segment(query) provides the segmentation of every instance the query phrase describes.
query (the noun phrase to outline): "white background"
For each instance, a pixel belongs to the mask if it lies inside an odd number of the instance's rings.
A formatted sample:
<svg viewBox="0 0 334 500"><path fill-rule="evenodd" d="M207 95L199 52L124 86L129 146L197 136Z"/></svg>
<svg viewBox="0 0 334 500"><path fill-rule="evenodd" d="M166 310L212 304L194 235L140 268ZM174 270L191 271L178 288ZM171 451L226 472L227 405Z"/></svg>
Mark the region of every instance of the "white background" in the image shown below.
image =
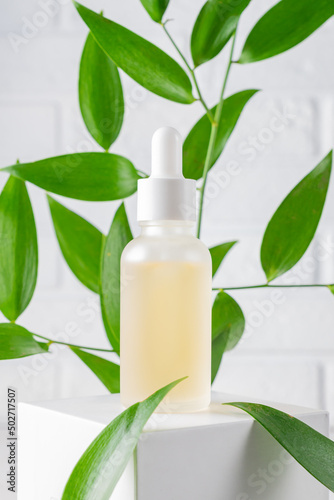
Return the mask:
<svg viewBox="0 0 334 500"><path fill-rule="evenodd" d="M226 179L225 185L207 201L203 223L203 239L209 245L237 239L238 243L225 260L215 282L221 287L264 283L259 257L261 239L267 223L284 196L326 155L333 145L334 64L331 58L334 41L334 23L332 19L301 45L284 54L263 62L243 66L233 65L227 95L246 88L262 89L248 105L230 142L214 170ZM77 95L78 66L87 30L69 0L15 0L6 3L2 0L0 22L0 142L0 166L14 164L17 158L24 162L64 153L99 149L90 138L80 116ZM232 292L244 310L248 323L247 334L237 349L226 355L215 389L263 398L328 409L334 413L334 298L327 289L283 290L277 305L271 291L248 290ZM36 187L29 185L38 231L40 258L38 284L33 300L18 322L30 330L49 337L65 336L74 344L108 347L100 317L97 298L83 287L66 267L55 238L44 193ZM39 400L106 393L104 387L88 369L66 349L55 348L54 356L29 358L0 363L0 415L4 421L6 409L6 389L8 384L17 387L20 400ZM173 125L185 136L203 111L198 103L188 106L172 103L149 93L122 73L127 111L123 130L111 150L129 157L139 170L150 171L150 136L158 126ZM325 209L315 241L300 264L290 274L297 283L334 283L334 189L332 181ZM138 0L91 0L85 4L142 35L176 58L176 54L159 25L152 22ZM174 19L168 27L181 48L189 56L189 39L192 27L203 1L172 0L166 17ZM216 105L227 61L225 52L198 70L198 77L209 105ZM63 199L63 203L106 232L119 203L92 203ZM259 17L275 2L270 0L254 0L241 19L236 47L237 57L249 31ZM135 220L135 195L125 201L134 233L138 232ZM259 148L252 157L242 152L252 138L257 137ZM238 175L225 175L230 161L238 162ZM280 131L271 130L276 115L282 115ZM29 35L14 47L12 34L21 35ZM5 184L6 175L0 175L0 188Z"/></svg>

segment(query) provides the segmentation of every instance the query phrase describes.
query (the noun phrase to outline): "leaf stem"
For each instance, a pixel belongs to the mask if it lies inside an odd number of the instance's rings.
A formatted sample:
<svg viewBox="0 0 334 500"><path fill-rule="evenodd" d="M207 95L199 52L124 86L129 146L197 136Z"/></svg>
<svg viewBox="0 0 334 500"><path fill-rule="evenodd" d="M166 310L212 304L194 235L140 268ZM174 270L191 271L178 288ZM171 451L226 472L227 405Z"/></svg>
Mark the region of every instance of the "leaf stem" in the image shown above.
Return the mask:
<svg viewBox="0 0 334 500"><path fill-rule="evenodd" d="M102 352L114 353L119 354L118 351L100 348L91 347L76 345L59 341L51 339L50 339L39 334L34 333L33 335L48 341L50 346L52 343L62 345L69 347L72 347L81 349L97 351Z"/></svg>
<svg viewBox="0 0 334 500"><path fill-rule="evenodd" d="M270 288L305 288L324 287L328 287L332 285L328 284L312 284L290 285L274 285L267 283L268 284L254 285L245 286L233 287L216 287L211 289L214 291L223 291L242 290L249 289Z"/></svg>
<svg viewBox="0 0 334 500"><path fill-rule="evenodd" d="M214 120L211 124L211 129L209 143L204 165L203 174L203 181L202 185L200 189L200 196L199 211L197 233L197 237L200 239L203 210L204 196L208 173L210 168L213 152L218 130L218 126L221 117L224 99L224 95L230 71L232 63L233 53L235 44L236 34L236 30L233 35L231 47L228 64L226 70L222 88L219 102L215 111Z"/></svg>
<svg viewBox="0 0 334 500"><path fill-rule="evenodd" d="M194 70L189 64L187 60L179 48L169 32L166 27L168 20L163 23L161 23L162 26L164 31L183 61L190 73L192 79L194 83L196 90L198 94L198 99L202 104L211 123L213 123L214 119L213 115L211 111L208 107L204 99L200 90L196 76Z"/></svg>
<svg viewBox="0 0 334 500"><path fill-rule="evenodd" d="M149 175L141 170L137 169L137 173L141 175L143 178L147 178L148 176Z"/></svg>

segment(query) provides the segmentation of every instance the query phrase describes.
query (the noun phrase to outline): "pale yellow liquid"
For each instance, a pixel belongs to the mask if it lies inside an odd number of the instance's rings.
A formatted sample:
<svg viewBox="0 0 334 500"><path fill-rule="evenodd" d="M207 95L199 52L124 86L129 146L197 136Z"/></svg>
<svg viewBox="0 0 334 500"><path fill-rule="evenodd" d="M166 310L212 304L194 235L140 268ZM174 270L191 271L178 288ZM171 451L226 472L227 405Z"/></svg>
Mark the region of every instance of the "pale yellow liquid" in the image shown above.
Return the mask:
<svg viewBox="0 0 334 500"><path fill-rule="evenodd" d="M196 411L208 406L210 398L211 355L211 266L205 263L175 262L164 262L134 263L124 262L122 266L121 313L121 399L125 407L146 398L160 388L177 379L187 376L188 378L173 389L166 398L160 409L168 411Z"/></svg>

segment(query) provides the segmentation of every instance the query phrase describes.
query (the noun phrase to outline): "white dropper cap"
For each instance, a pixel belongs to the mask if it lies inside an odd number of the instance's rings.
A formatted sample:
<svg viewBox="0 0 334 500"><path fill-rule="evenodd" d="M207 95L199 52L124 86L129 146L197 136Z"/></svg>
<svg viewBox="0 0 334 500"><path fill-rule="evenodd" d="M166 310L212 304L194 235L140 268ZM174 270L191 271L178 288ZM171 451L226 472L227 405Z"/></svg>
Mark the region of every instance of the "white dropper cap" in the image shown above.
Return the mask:
<svg viewBox="0 0 334 500"><path fill-rule="evenodd" d="M140 179L138 182L138 200L137 219L142 222L147 221L196 221L196 184L195 180L183 178L182 169L182 140L180 134L174 129L170 127L164 127L157 130L154 134L152 140L152 161L151 176L146 179Z"/></svg>

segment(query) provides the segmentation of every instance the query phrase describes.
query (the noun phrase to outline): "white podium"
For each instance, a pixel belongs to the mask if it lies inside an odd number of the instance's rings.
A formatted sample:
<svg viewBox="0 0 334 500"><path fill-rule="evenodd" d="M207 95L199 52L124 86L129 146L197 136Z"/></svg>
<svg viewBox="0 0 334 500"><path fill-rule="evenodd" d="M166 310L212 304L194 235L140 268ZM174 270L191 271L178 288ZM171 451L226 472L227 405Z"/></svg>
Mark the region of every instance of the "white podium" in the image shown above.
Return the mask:
<svg viewBox="0 0 334 500"><path fill-rule="evenodd" d="M257 423L248 415L233 407L221 406L222 402L249 401L249 398L213 393L211 407L207 410L192 414L153 414L138 444L135 457L131 460L112 495L112 500L328 500L329 493L277 444L275 440ZM19 407L19 439L18 500L60 500L66 482L75 464L96 435L114 418L123 411L118 394L99 397L63 400L31 404L21 403ZM327 412L256 400L293 415L322 433L328 435L328 416Z"/></svg>

